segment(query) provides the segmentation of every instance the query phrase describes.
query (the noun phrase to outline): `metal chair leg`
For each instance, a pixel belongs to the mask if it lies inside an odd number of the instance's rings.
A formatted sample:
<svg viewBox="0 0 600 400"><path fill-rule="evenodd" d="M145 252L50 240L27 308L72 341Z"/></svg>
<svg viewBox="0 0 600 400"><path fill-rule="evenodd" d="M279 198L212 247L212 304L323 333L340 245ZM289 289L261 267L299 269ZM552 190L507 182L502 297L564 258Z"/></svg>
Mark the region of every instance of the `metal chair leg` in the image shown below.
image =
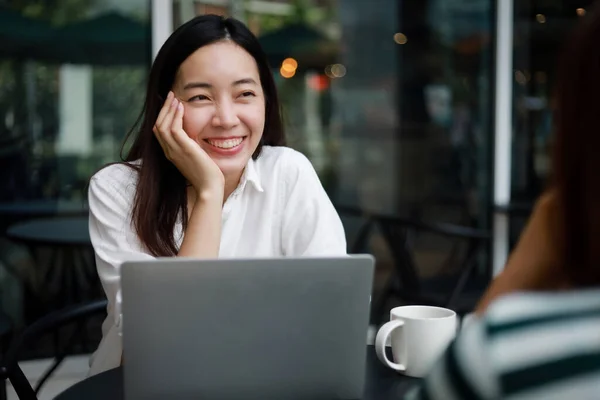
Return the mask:
<svg viewBox="0 0 600 400"><path fill-rule="evenodd" d="M393 295L394 289L394 277L392 272L392 276L390 276L386 282L384 287L379 296L374 300L372 304L371 321L371 325L375 325L377 326L382 322L383 316L386 311L386 305L389 300Z"/></svg>
<svg viewBox="0 0 600 400"><path fill-rule="evenodd" d="M7 400L7 391L6 386L7 384L5 380L2 380L1 384L0 382L0 400Z"/></svg>

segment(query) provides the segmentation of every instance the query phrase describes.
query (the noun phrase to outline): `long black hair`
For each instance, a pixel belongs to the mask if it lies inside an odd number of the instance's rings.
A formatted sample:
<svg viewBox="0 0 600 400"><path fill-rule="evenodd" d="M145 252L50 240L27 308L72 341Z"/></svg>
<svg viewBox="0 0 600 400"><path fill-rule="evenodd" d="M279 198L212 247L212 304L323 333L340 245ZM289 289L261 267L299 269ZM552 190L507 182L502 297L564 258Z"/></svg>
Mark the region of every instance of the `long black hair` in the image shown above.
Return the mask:
<svg viewBox="0 0 600 400"><path fill-rule="evenodd" d="M597 48L600 37L600 3L596 2L592 10L582 17L571 37L567 42L561 55L556 93L557 106L554 114L555 118L556 140L554 146L553 184L558 198L558 236L557 241L561 248L560 263L574 287L600 286L600 187L599 183L600 159L597 153L600 146L600 136L597 131L598 119L600 112L600 53Z"/></svg>
<svg viewBox="0 0 600 400"><path fill-rule="evenodd" d="M265 54L254 34L242 23L236 19L213 15L203 15L194 18L174 31L161 48L151 68L143 110L134 127L127 136L126 143L131 135L137 133L128 154L122 159L130 165L134 161L142 160L135 167L138 171L138 180L131 217L133 226L141 242L153 256L175 256L178 251L173 233L178 218L182 219L184 232L187 226L187 199L185 178L179 171L166 157L153 132L153 127L169 91L171 90L180 66L192 53L204 46L225 40L231 40L250 54L256 61L262 88L265 95L265 123L262 138L252 158L259 157L263 145L280 146L286 144L275 82Z"/></svg>

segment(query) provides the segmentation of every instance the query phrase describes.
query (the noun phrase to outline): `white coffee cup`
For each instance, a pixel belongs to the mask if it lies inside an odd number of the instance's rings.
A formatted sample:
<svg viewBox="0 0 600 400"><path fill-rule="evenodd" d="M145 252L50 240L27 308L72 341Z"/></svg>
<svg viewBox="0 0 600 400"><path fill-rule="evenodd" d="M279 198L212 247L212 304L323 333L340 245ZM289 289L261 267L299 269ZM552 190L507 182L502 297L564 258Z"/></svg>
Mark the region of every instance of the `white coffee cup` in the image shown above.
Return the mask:
<svg viewBox="0 0 600 400"><path fill-rule="evenodd" d="M455 337L457 330L457 319L455 311L443 308L428 306L403 306L392 309L390 313L390 320L381 327L376 336L375 347L378 358L386 365L395 370L408 376L417 377L424 377ZM388 360L386 353L386 345L390 336L393 356L395 362Z"/></svg>

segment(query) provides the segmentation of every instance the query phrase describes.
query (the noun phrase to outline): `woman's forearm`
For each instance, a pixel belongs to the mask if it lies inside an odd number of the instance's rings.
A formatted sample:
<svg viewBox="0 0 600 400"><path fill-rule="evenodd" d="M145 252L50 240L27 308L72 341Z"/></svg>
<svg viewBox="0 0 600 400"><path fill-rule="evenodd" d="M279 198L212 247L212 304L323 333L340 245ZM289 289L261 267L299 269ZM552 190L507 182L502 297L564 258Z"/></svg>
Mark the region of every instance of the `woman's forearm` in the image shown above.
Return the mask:
<svg viewBox="0 0 600 400"><path fill-rule="evenodd" d="M512 293L532 291L552 291L561 290L569 287L569 283L564 279L562 274L558 271L555 275L549 274L545 275L532 273L529 272L530 265L525 263L516 263L512 266L510 261L505 270L498 276L494 279L478 303L475 310L476 314L480 315L484 314L490 304L495 300L501 297ZM548 269L554 268L549 265Z"/></svg>
<svg viewBox="0 0 600 400"><path fill-rule="evenodd" d="M489 305L497 298L515 292L545 290L557 290L566 284L565 275L560 263L559 247L555 238L556 227L553 222L556 211L554 197L550 194L543 196L538 202L527 225L524 229L516 246L503 270L493 281L481 299L476 309L477 314L483 314Z"/></svg>
<svg viewBox="0 0 600 400"><path fill-rule="evenodd" d="M510 271L505 271L494 279L491 284L487 289L477 305L475 312L479 315L483 315L491 303L498 298L511 293L530 290L534 289L533 285L528 285L528 283L523 281L519 276L511 276Z"/></svg>
<svg viewBox="0 0 600 400"><path fill-rule="evenodd" d="M179 257L205 258L217 258L219 252L221 232L223 195L216 192L206 192L198 194L191 211L187 228L184 234L184 238L178 254Z"/></svg>

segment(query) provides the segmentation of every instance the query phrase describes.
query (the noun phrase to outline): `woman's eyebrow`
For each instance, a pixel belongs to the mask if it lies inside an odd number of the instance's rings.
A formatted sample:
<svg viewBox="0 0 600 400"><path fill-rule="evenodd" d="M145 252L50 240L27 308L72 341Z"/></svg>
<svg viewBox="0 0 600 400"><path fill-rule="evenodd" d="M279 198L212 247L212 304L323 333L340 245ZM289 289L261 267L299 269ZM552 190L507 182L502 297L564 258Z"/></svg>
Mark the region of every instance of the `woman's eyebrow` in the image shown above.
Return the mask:
<svg viewBox="0 0 600 400"><path fill-rule="evenodd" d="M185 90L196 89L200 88L201 89L212 89L213 87L214 86L209 83L205 82L190 82L185 85L183 89ZM257 85L257 82L252 78L245 78L234 81L232 84L233 87L248 84L252 84Z"/></svg>
<svg viewBox="0 0 600 400"><path fill-rule="evenodd" d="M213 86L211 84L204 82L190 82L185 85L183 89L185 90L201 88L204 89L211 89Z"/></svg>
<svg viewBox="0 0 600 400"><path fill-rule="evenodd" d="M243 78L245 79L240 79L233 82L232 85L233 86L237 86L247 84L252 84L257 85L257 83L254 79L250 78Z"/></svg>

